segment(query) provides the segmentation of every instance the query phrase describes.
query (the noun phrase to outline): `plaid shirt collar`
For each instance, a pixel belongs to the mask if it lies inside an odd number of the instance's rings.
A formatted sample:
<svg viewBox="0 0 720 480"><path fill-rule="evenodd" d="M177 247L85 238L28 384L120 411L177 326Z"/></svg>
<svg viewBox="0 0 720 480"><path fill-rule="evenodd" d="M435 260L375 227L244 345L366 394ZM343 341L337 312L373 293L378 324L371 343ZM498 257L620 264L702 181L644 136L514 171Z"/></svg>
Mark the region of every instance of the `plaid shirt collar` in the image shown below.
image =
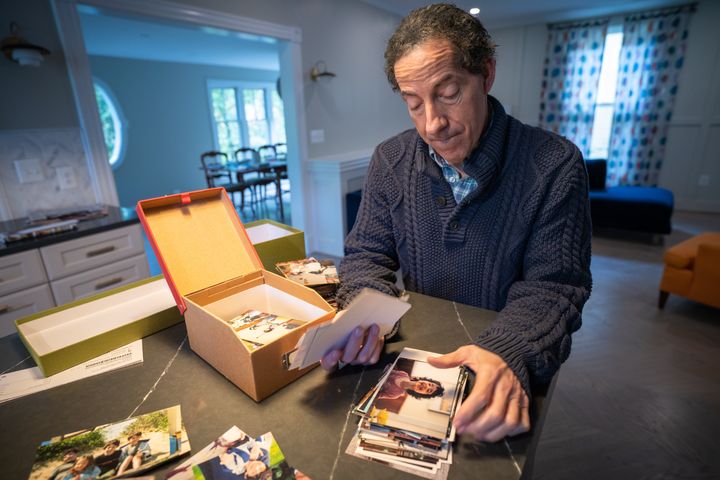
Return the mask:
<svg viewBox="0 0 720 480"><path fill-rule="evenodd" d="M434 160L441 169L444 177L451 187L456 203L459 204L466 196L477 188L478 184L476 180L469 176L461 177L460 172L453 167L441 156L435 152L432 146L428 145L430 157Z"/></svg>
<svg viewBox="0 0 720 480"><path fill-rule="evenodd" d="M457 205L470 193L478 188L478 183L474 178L467 176L463 178L458 170L453 167L428 144L428 147L430 156L441 169L444 177L451 186ZM487 126L481 136L480 143L481 145L494 124L494 110L492 102L488 101L488 113L490 118Z"/></svg>

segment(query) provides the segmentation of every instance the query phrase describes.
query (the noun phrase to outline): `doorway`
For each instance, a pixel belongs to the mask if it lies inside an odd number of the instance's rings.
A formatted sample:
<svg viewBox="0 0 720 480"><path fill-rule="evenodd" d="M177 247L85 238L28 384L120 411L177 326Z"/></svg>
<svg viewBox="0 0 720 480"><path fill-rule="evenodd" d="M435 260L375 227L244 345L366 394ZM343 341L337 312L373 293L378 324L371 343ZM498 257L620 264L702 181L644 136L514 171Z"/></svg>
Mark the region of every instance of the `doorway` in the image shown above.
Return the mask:
<svg viewBox="0 0 720 480"><path fill-rule="evenodd" d="M199 158L202 151L224 148L223 137L213 116L211 82L229 80L216 64L213 72L204 74L205 81L199 88L203 105L206 114L191 113L199 119L192 129L194 135L203 135L209 140L180 150L175 144L186 140L188 136L174 130L173 125L157 122L150 128L132 119L128 108L121 105L122 114L116 116L128 120L125 136L131 146L133 136L142 137L146 153L138 160L129 147L124 151L124 157L114 173L108 162L109 152L95 100L95 75L101 70L114 73L101 80L112 90L126 89L129 82L135 84L132 94L114 92L106 96L132 98L135 103L147 102L153 94L142 89L143 78L132 77L127 68L118 65L120 56L94 54L92 42L84 39L86 16L113 17L129 22L145 22L158 28L190 31L218 39L224 37L273 50L277 70L265 69L266 76L247 77L241 80L275 86L283 92L280 112L272 103L273 90L267 87L265 116L282 122L267 122L268 142L286 144L287 179L282 190L289 190L288 183L292 183L293 196L284 221L302 229L305 223L305 179L300 165L308 154L305 142L304 106L300 60L300 31L294 28L198 8L176 7L168 2L92 0L73 2L54 0L53 5L68 59L68 64L84 131L100 197L110 204L131 203L141 197L156 196L144 194L138 178L142 175L154 184L158 195L190 190L204 187ZM176 105L167 102L145 110L158 109L166 118L183 117ZM172 90L184 76L177 70L174 75L166 72L166 89ZM153 133L156 138L174 135L175 142L153 142ZM286 142L282 142L277 123L283 123ZM121 76L126 79L125 87L118 87ZM162 67L180 64L172 59ZM133 62L149 62L153 60L135 58ZM254 132L258 132L258 123L254 122ZM248 122L247 116L237 120ZM253 214L247 210L246 218ZM183 176L177 173L182 168Z"/></svg>

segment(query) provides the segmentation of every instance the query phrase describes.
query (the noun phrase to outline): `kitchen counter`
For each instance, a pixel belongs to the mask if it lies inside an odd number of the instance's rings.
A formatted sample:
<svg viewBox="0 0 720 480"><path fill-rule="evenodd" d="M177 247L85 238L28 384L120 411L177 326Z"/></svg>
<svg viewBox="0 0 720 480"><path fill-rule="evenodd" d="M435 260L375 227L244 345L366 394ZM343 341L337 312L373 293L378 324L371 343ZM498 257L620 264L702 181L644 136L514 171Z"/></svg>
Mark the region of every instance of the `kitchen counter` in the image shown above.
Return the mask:
<svg viewBox="0 0 720 480"><path fill-rule="evenodd" d="M133 208L111 206L107 206L108 215L101 217L78 222L77 227L72 230L36 238L13 242L6 244L0 243L0 256L3 256L39 248L61 242L87 236L128 225L140 223ZM0 222L0 232L14 232L28 227L26 218Z"/></svg>

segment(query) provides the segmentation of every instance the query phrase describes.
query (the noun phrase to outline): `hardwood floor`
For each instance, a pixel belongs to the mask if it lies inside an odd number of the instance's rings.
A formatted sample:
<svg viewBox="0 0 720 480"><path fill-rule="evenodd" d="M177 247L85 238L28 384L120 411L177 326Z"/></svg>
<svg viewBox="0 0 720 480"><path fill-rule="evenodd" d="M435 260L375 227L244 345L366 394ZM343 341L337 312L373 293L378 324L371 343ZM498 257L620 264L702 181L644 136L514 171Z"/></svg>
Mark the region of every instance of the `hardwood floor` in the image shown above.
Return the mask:
<svg viewBox="0 0 720 480"><path fill-rule="evenodd" d="M535 478L542 479L691 479L720 479L720 311L671 295L663 312L657 308L658 285L662 270L662 256L666 247L597 236L593 241L592 269L594 278L593 293L584 310L582 328L573 336L573 352L562 368L536 457ZM720 215L695 214L678 212L674 216L674 233L666 238L665 245L670 246L703 231L720 231Z"/></svg>

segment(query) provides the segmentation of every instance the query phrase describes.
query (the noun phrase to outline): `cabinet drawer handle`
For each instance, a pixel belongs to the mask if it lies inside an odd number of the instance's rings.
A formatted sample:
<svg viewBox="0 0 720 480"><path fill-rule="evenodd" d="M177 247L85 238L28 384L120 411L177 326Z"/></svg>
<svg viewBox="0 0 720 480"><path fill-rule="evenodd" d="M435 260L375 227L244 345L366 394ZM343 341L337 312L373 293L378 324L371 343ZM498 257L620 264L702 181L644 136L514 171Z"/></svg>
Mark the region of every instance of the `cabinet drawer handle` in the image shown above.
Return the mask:
<svg viewBox="0 0 720 480"><path fill-rule="evenodd" d="M0 314L2 314L6 313L10 311L10 306L6 304L0 304Z"/></svg>
<svg viewBox="0 0 720 480"><path fill-rule="evenodd" d="M122 282L124 278L120 277L116 277L103 282L101 282L95 285L95 290L100 290L108 287Z"/></svg>
<svg viewBox="0 0 720 480"><path fill-rule="evenodd" d="M86 257L92 257L104 254L109 253L115 250L117 248L113 245L112 245L105 247L97 249L98 250L89 251L86 253Z"/></svg>

